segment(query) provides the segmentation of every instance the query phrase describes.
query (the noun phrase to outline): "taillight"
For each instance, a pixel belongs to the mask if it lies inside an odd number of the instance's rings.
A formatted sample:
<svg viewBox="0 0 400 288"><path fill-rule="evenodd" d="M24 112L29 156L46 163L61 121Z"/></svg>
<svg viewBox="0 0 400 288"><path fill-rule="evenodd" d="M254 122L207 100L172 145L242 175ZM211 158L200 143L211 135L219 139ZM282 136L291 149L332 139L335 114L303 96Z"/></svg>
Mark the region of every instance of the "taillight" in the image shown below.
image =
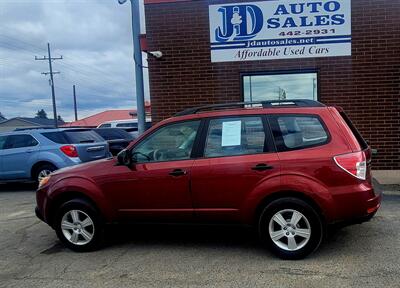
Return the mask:
<svg viewBox="0 0 400 288"><path fill-rule="evenodd" d="M357 152L340 155L334 157L334 160L337 165L342 169L357 178L362 180L366 180L367 168L367 163L365 154L362 150L361 152Z"/></svg>
<svg viewBox="0 0 400 288"><path fill-rule="evenodd" d="M60 146L60 150L66 155L70 157L78 157L78 153L76 147L72 145L66 145L61 147Z"/></svg>

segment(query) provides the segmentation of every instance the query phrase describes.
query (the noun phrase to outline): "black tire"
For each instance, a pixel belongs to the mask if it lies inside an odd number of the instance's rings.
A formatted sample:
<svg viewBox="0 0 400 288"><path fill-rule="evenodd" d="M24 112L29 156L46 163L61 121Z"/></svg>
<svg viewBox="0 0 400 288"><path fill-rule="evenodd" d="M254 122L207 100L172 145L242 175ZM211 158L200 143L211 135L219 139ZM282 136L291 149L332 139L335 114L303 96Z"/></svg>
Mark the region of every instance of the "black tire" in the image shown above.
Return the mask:
<svg viewBox="0 0 400 288"><path fill-rule="evenodd" d="M295 260L296 259L302 259L317 249L321 243L324 235L323 223L320 216L311 205L304 201L297 198L288 197L275 200L266 206L260 216L258 228L261 239L270 249L274 254L283 259ZM276 221L272 219L278 212L286 222L283 226ZM296 215L304 216L294 225L295 221L290 221L295 213L294 211L299 212ZM300 229L305 229L301 231L310 231L309 237L300 236ZM277 237L281 238L273 240L270 233L270 228L273 233L277 233ZM289 247L289 241L292 245L294 239L295 246ZM282 237L282 231L284 233Z"/></svg>
<svg viewBox="0 0 400 288"><path fill-rule="evenodd" d="M102 246L104 237L104 225L100 213L88 202L82 199L74 199L62 204L60 208L58 209L53 227L56 232L58 237L63 244L70 249L77 252L85 252L97 250ZM72 238L72 233L78 234L78 241L76 244L71 242L65 235L61 226L63 219L73 223L71 215L71 210L78 211L78 216L82 221L88 216L92 222L92 225L86 227L85 230L81 226L75 230L72 229L67 231ZM92 235L91 240L87 243L83 243L88 240L84 238L83 235ZM76 222L80 224L84 222ZM84 230L85 234L83 234Z"/></svg>
<svg viewBox="0 0 400 288"><path fill-rule="evenodd" d="M39 175L40 175L42 171L48 171L53 172L57 170L57 167L52 164L48 163L44 164L43 164L36 168L35 169L33 174L32 177L35 182L39 184L40 180L39 179Z"/></svg>

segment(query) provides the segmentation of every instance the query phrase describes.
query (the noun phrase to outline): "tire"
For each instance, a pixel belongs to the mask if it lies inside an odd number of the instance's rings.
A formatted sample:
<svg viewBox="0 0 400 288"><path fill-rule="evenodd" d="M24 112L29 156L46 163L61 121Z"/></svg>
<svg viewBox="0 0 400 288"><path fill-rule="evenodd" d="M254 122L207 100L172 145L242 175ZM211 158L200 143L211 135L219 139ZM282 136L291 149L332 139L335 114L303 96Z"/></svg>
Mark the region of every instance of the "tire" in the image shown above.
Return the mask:
<svg viewBox="0 0 400 288"><path fill-rule="evenodd" d="M84 252L93 251L99 249L103 243L104 229L104 225L101 216L91 204L82 199L74 199L62 204L58 210L55 218L54 227L58 237L63 244L70 249L77 252Z"/></svg>
<svg viewBox="0 0 400 288"><path fill-rule="evenodd" d="M274 254L283 259L295 260L296 259L302 259L317 249L321 243L323 238L324 232L323 226L321 218L314 208L304 201L297 198L288 197L275 200L265 207L259 219L259 232L261 239L270 249Z"/></svg>
<svg viewBox="0 0 400 288"><path fill-rule="evenodd" d="M32 177L35 182L39 184L40 181L42 177L44 177L57 170L57 167L49 163L45 164L43 164L36 168L33 174L33 177Z"/></svg>

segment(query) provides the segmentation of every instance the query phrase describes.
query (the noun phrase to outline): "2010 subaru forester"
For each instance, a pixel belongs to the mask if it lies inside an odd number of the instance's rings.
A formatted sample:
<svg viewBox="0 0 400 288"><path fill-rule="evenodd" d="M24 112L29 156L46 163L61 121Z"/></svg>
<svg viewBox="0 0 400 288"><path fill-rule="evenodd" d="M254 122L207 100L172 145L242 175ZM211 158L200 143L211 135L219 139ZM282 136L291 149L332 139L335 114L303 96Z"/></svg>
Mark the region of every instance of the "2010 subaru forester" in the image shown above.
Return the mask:
<svg viewBox="0 0 400 288"><path fill-rule="evenodd" d="M58 236L65 245L76 251L86 251L98 248L101 242L105 224L126 221L136 221L237 223L257 227L262 241L281 258L298 259L306 256L319 246L329 224L343 221L358 222L369 220L379 208L381 196L374 192L370 174L371 150L340 108L328 107L318 102L306 100L270 101L256 103L236 103L207 106L187 110L172 118L162 121L150 129L114 158L94 162L59 171L43 180L37 192L37 215L55 229Z"/></svg>

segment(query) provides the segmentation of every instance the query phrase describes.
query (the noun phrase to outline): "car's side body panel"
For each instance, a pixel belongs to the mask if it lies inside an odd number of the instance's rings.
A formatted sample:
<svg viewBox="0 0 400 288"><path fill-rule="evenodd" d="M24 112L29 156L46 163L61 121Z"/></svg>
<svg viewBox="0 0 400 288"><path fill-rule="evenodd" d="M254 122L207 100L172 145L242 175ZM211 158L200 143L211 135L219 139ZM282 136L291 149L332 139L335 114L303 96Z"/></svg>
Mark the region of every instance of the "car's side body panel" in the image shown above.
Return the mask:
<svg viewBox="0 0 400 288"><path fill-rule="evenodd" d="M152 219L176 220L188 218L191 219L193 212L190 191L190 186L191 168L193 164L193 159L189 160L138 164L131 167L121 166L114 166L109 169L102 175L95 176L94 179L101 188L107 200L108 205L111 205L121 219L129 220ZM178 176L169 175L176 169L181 169L186 174Z"/></svg>
<svg viewBox="0 0 400 288"><path fill-rule="evenodd" d="M197 159L193 167L191 183L194 209L196 218L199 220L243 221L243 205L254 197L262 197L263 195L252 194L255 189L263 183L267 186L275 187L279 186L280 164L276 152L251 155ZM261 172L252 169L261 163L268 165L272 168ZM268 193L268 190L263 192Z"/></svg>

